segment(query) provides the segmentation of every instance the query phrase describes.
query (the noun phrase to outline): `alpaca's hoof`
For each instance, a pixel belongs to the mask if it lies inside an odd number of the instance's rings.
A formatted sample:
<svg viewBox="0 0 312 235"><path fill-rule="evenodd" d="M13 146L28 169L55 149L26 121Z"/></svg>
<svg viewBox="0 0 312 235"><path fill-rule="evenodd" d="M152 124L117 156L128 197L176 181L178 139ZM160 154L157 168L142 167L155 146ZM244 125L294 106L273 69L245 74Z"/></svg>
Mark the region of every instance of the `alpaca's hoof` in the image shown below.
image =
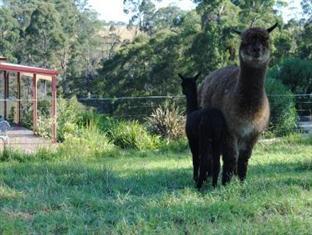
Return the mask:
<svg viewBox="0 0 312 235"><path fill-rule="evenodd" d="M208 174L205 174L204 179L202 180L207 181L208 177L209 177Z"/></svg>
<svg viewBox="0 0 312 235"><path fill-rule="evenodd" d="M196 182L198 182L198 176L193 176L193 180Z"/></svg>
<svg viewBox="0 0 312 235"><path fill-rule="evenodd" d="M230 178L226 177L222 179L222 185L224 186L230 182Z"/></svg>
<svg viewBox="0 0 312 235"><path fill-rule="evenodd" d="M203 182L198 182L196 186L198 190L199 192L202 186Z"/></svg>

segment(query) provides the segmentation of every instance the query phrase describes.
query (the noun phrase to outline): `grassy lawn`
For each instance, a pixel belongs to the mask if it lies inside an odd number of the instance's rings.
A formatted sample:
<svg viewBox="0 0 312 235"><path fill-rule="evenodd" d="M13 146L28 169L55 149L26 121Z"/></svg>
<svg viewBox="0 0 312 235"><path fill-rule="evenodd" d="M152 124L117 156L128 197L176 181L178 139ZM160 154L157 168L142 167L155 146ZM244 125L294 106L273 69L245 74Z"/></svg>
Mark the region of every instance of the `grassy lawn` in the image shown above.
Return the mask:
<svg viewBox="0 0 312 235"><path fill-rule="evenodd" d="M312 222L312 145L307 143L277 143L273 144L258 144L251 160L246 182L241 184L235 180L228 186L214 189L205 183L203 192L198 192L193 186L191 160L188 152L176 153L170 151L152 152L126 152L116 151L106 155L84 158L83 154L64 160L60 157L55 159L37 159L29 161L0 161L0 234L33 233L43 234L48 233L60 234L65 233L79 234L92 233L125 234L148 234L152 233L165 234L311 234Z"/></svg>

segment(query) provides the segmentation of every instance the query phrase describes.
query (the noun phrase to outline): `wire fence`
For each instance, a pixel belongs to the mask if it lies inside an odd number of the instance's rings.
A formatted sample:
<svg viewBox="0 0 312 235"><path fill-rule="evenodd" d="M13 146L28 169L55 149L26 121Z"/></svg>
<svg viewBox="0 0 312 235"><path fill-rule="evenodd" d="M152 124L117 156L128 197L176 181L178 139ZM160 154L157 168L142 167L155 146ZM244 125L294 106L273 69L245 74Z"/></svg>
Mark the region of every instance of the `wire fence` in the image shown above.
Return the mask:
<svg viewBox="0 0 312 235"><path fill-rule="evenodd" d="M107 98L99 98L95 97L85 98L79 98L78 100L82 103L90 107L94 107L99 113L105 114L109 116L120 118L140 119L144 118L148 116L158 107L167 103L172 103L179 107L182 112L184 112L186 105L186 101L184 96L146 96L144 97L129 97ZM284 99L289 97L289 103L291 100L295 100L296 107L297 111L299 117L303 117L312 116L312 94L305 94L283 95L276 94L268 96L273 98L280 97Z"/></svg>
<svg viewBox="0 0 312 235"><path fill-rule="evenodd" d="M146 97L131 97L109 98L79 98L78 100L82 103L90 107L94 107L98 112L110 116L118 118L131 119L136 119L141 120L147 117L158 107L162 105L169 104L173 104L180 108L181 112L185 112L184 111L186 104L184 96L148 96Z"/></svg>
<svg viewBox="0 0 312 235"><path fill-rule="evenodd" d="M85 105L94 109L99 113L119 119L135 120L144 121L157 108L166 104L173 104L180 109L181 113L185 112L186 104L186 100L184 96L146 96L144 97L122 97L114 98L82 97L78 98L78 101ZM287 102L287 98L289 98L289 102L294 100L295 102L298 115L298 123L301 128L305 127L309 128L308 131L312 131L312 94L298 94L290 96L281 95L275 94L270 97L279 97ZM25 99L24 98L19 100L13 97L6 99L0 99L0 115L3 114L4 108L4 101L6 101L7 116L13 120L15 115L13 111L17 112L17 103L20 102L22 111L22 122L28 124L23 126L31 129L32 123L32 104L33 100L29 97ZM51 141L46 141L38 138L34 139L31 134L29 134L27 129L20 129L16 130L11 130L12 140L10 145L15 146L20 146L21 149L28 149L32 150L31 146L50 145ZM37 99L39 113L43 107L46 111L50 109L51 105L51 97L42 97ZM29 123L25 122L27 119Z"/></svg>
<svg viewBox="0 0 312 235"><path fill-rule="evenodd" d="M86 106L94 108L97 112L112 117L128 119L143 119L147 117L157 108L166 104L173 104L179 108L182 113L185 112L186 104L186 100L184 96L141 96L137 97L118 97L114 98L106 97L79 97L78 101ZM269 95L269 98L277 98L285 99L289 98L289 102L294 100L296 105L296 109L299 117L312 117L312 94L306 94L284 95L275 94L273 95ZM10 113L11 109L15 109L16 113L16 105L19 101L21 104L21 108L26 108L30 109L33 101L35 101L30 98L17 99L13 97L6 99L0 99L0 112L3 112L5 100L7 104L7 113ZM51 101L51 97L42 97L37 99L39 106L39 110L41 102L45 102L45 106Z"/></svg>
<svg viewBox="0 0 312 235"><path fill-rule="evenodd" d="M307 94L303 95L297 95L295 96L295 100L297 112L299 117L312 116L312 94Z"/></svg>

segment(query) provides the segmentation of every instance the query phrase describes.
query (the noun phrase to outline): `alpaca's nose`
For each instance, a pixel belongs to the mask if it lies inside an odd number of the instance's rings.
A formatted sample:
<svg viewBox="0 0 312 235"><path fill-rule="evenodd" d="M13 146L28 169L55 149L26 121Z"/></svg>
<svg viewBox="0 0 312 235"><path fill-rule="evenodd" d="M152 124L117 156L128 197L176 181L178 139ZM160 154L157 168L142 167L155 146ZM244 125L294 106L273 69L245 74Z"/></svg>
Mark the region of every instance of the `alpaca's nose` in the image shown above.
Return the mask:
<svg viewBox="0 0 312 235"><path fill-rule="evenodd" d="M254 47L253 50L256 56L259 57L260 55L260 47Z"/></svg>

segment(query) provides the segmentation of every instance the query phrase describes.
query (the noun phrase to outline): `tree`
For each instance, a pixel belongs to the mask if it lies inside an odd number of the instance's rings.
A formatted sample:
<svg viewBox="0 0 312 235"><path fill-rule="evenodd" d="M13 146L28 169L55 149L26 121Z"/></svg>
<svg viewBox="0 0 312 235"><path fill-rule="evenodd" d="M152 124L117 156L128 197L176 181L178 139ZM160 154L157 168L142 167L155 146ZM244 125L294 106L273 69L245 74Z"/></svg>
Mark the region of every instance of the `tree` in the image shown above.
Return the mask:
<svg viewBox="0 0 312 235"><path fill-rule="evenodd" d="M311 24L312 20L312 1L310 0L302 0L301 2L302 10L303 8L304 17L306 21L306 22L310 22Z"/></svg>
<svg viewBox="0 0 312 235"><path fill-rule="evenodd" d="M156 32L162 29L167 28L173 28L177 26L182 23L183 16L185 16L186 12L175 6L168 6L170 7L161 8L156 11L153 15L150 21L151 21L152 28L153 32Z"/></svg>
<svg viewBox="0 0 312 235"><path fill-rule="evenodd" d="M67 78L62 83L67 94L77 94L85 96L91 91L90 85L93 79L95 79L97 73L97 69L99 69L101 60L102 60L101 45L103 43L102 39L99 34L100 29L102 28L102 24L98 21L94 12L89 10L85 10L84 12L80 14L77 24L78 26L76 43L71 45L71 49L70 60L68 61Z"/></svg>
<svg viewBox="0 0 312 235"><path fill-rule="evenodd" d="M312 1L310 0L302 0L301 3L302 8L304 13L303 18L301 22L303 26L302 29L300 36L298 52L300 57L303 58L308 59L312 59L312 39L311 41L312 35Z"/></svg>
<svg viewBox="0 0 312 235"><path fill-rule="evenodd" d="M56 51L61 49L63 45L64 41L64 37L61 26L59 14L57 12L54 5L50 3L40 3L34 11L32 12L29 25L25 31L25 45L33 45L30 47L26 47L24 61L25 63L35 65L46 67L56 67L58 60L56 56Z"/></svg>
<svg viewBox="0 0 312 235"><path fill-rule="evenodd" d="M11 10L12 14L12 15L17 21L21 30L25 30L29 24L30 22L31 15L38 3L38 1L34 0L3 0L3 6Z"/></svg>
<svg viewBox="0 0 312 235"><path fill-rule="evenodd" d="M236 50L238 43L238 37L230 32L238 26L238 16L239 8L230 1L226 0L219 1L215 0L211 1L204 1L196 0L195 2L199 3L196 9L201 18L202 31L196 38L192 48L194 57L196 64L204 73L208 73L208 72L224 66L227 64L236 63L237 59Z"/></svg>
<svg viewBox="0 0 312 235"><path fill-rule="evenodd" d="M65 94L70 95L74 93L85 94L89 91L85 87L96 76L96 70L100 64L102 57L100 44L102 43L99 33L102 26L101 22L97 18L97 14L88 9L87 0L50 0L46 1L28 0L4 0L0 13L4 21L1 25L5 33L2 42L2 53L7 56L11 53L10 60L24 64L54 68L59 70L62 78L60 83Z"/></svg>
<svg viewBox="0 0 312 235"><path fill-rule="evenodd" d="M127 14L131 14L131 17L129 22L129 26L136 26L138 27L140 31L150 33L153 26L152 20L153 16L156 11L156 10L155 2L159 2L162 0L123 0L124 6L124 12Z"/></svg>
<svg viewBox="0 0 312 235"><path fill-rule="evenodd" d="M7 57L9 61L16 61L15 49L16 45L18 42L20 34L19 35L20 31L18 27L18 23L16 19L12 16L12 12L9 8L3 7L1 8L0 9L0 54L3 56Z"/></svg>
<svg viewBox="0 0 312 235"><path fill-rule="evenodd" d="M290 88L293 93L298 94L311 94L312 92L312 62L308 60L301 59L295 58L287 58L279 67L279 69L276 74L277 79L281 80L286 86Z"/></svg>
<svg viewBox="0 0 312 235"><path fill-rule="evenodd" d="M245 28L251 25L255 26L259 26L263 27L271 25L275 23L276 23L277 17L275 10L276 11L274 7L277 6L280 8L286 5L285 1L277 0L262 0L246 1L232 0L233 3L240 8L239 17L239 21L244 28ZM281 23L281 18L279 20Z"/></svg>
<svg viewBox="0 0 312 235"><path fill-rule="evenodd" d="M312 60L312 27L311 23L307 23L304 27L301 36L300 44L299 45L299 55L301 58L308 59Z"/></svg>
<svg viewBox="0 0 312 235"><path fill-rule="evenodd" d="M152 95L175 95L180 91L179 80L177 76L178 71L188 73L193 70L194 61L193 61L190 49L194 38L200 29L200 19L196 12L191 12L182 17L180 25L172 29L166 28L157 32L150 37L143 34L136 38L134 42L124 47L112 58L104 62L94 86L97 95L106 96L129 96Z"/></svg>

